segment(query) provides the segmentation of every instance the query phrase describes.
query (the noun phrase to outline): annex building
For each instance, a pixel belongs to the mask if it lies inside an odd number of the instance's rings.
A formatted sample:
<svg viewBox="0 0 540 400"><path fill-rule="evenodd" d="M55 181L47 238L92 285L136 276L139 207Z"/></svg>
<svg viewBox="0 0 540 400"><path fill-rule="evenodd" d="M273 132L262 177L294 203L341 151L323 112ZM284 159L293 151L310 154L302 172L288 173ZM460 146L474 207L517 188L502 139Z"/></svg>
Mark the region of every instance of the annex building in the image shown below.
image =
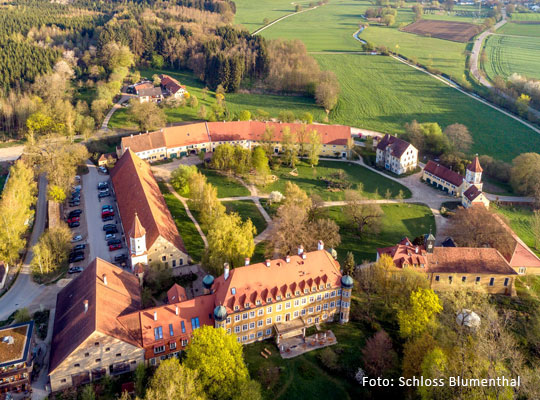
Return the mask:
<svg viewBox="0 0 540 400"><path fill-rule="evenodd" d="M430 234L427 239L425 246L414 245L408 238L404 238L400 243L395 246L377 249L377 260L384 254L391 257L397 270L412 268L417 271L425 273L432 289L437 290L453 289L457 287L484 291L491 294L515 295L514 283L517 273L510 265L503 255L493 248L435 247L435 237Z"/></svg>
<svg viewBox="0 0 540 400"><path fill-rule="evenodd" d="M418 156L418 150L410 143L394 136L387 134L377 143L376 150L376 164L398 175L414 170L417 166Z"/></svg>
<svg viewBox="0 0 540 400"><path fill-rule="evenodd" d="M32 391L31 384L31 377L33 366L33 351L34 339L33 332L34 322L30 321L0 328L0 399L6 399L8 394L23 393L27 391Z"/></svg>
<svg viewBox="0 0 540 400"><path fill-rule="evenodd" d="M252 121L232 121L230 122L210 122L192 123L171 127L165 127L158 131L123 137L117 151L119 157L130 149L141 159L153 162L169 158L177 158L201 152L209 152L214 150L216 146L226 143L251 148L262 144L267 141L273 144L275 154L281 153L281 144L283 133L288 130L296 135L297 143L308 143L310 131L316 130L320 136L322 146L320 156L346 158L349 153L348 143L351 137L350 127L341 125L307 124ZM269 131L271 135L267 138L264 133Z"/></svg>
<svg viewBox="0 0 540 400"><path fill-rule="evenodd" d="M138 263L145 265L155 262L160 262L170 267L180 267L188 264L188 255L178 230L148 163L139 158L133 151L129 150L124 153L110 173L114 191L116 195L121 223L125 234L132 268Z"/></svg>

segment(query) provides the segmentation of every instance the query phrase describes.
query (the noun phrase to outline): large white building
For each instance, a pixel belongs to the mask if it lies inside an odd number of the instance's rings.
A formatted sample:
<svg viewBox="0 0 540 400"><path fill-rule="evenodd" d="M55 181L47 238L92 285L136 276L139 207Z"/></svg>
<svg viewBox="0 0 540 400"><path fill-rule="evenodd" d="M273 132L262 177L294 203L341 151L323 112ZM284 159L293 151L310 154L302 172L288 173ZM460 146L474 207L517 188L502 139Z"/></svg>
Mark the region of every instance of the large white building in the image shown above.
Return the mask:
<svg viewBox="0 0 540 400"><path fill-rule="evenodd" d="M415 169L417 167L418 151L414 146L407 142L392 135L386 134L378 143L376 149L376 161L377 165L382 166L386 169L398 175L402 174Z"/></svg>

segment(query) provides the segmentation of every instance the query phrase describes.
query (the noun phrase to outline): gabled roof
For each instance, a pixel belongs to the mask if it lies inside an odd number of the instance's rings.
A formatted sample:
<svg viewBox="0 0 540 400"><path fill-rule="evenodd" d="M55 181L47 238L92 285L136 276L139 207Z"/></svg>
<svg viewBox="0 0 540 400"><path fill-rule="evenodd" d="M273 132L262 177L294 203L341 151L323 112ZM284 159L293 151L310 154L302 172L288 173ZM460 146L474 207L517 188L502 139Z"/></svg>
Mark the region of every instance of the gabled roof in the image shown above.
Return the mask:
<svg viewBox="0 0 540 400"><path fill-rule="evenodd" d="M415 246L406 236L398 245L377 249L378 255L388 254L392 259L396 267L399 268L415 266L421 268L425 266L426 262L426 252L424 246Z"/></svg>
<svg viewBox="0 0 540 400"><path fill-rule="evenodd" d="M479 162L479 160L478 156L475 156L475 157L471 163L467 166L467 170L469 170L472 172L478 173L479 172L483 172L483 170Z"/></svg>
<svg viewBox="0 0 540 400"><path fill-rule="evenodd" d="M388 148L390 148L391 155L395 157L400 158L411 145L410 143L394 136L387 134L378 142L377 149L384 151Z"/></svg>
<svg viewBox="0 0 540 400"><path fill-rule="evenodd" d="M147 133L142 133L137 135L133 135L122 137L121 141L121 145L122 149L130 149L136 153L153 149L165 148L166 146L163 130Z"/></svg>
<svg viewBox="0 0 540 400"><path fill-rule="evenodd" d="M180 84L177 80L168 75L164 74L160 75L161 82L161 86L165 88L169 93L174 94L179 90L181 89L185 89L185 86Z"/></svg>
<svg viewBox="0 0 540 400"><path fill-rule="evenodd" d="M435 247L432 253L427 253L427 271L431 273L461 273L478 274L513 275L517 274L511 267L504 257L495 248L474 248L452 247Z"/></svg>
<svg viewBox="0 0 540 400"><path fill-rule="evenodd" d="M482 191L478 189L475 185L473 185L469 187L463 194L468 200L472 202L473 201L482 194Z"/></svg>
<svg viewBox="0 0 540 400"><path fill-rule="evenodd" d="M135 212L146 232L146 239L147 249L150 249L157 239L161 236L182 252L186 253L185 246L150 168L149 164L138 157L130 148L119 160L111 172L111 178L117 198L120 215L124 229L134 226Z"/></svg>
<svg viewBox="0 0 540 400"><path fill-rule="evenodd" d="M309 285L304 287L310 289L315 283L322 284L324 275L326 280L333 287L340 286L341 273L339 264L330 255L326 250L307 252L305 261L301 256L291 256L289 264L283 259L271 260L268 268L265 263L259 263L232 269L227 280L222 276L216 278L213 287L215 291L215 306L222 305L226 307L228 312L234 312L234 305L239 305L241 310L256 292L262 299L263 305L270 296L274 302L279 295L284 299L292 284L296 283L301 291L303 281Z"/></svg>
<svg viewBox="0 0 540 400"><path fill-rule="evenodd" d="M130 231L129 232L129 237L135 238L139 238L143 237L146 233L146 232L139 219L137 212L135 212L135 215L133 225Z"/></svg>
<svg viewBox="0 0 540 400"><path fill-rule="evenodd" d="M136 276L97 257L80 275L58 293L57 299L52 342L49 373L59 366L66 358L94 332L99 332L140 347L140 332L121 321L121 317L141 308L141 299L139 281ZM88 300L88 308L85 313L84 301Z"/></svg>
<svg viewBox="0 0 540 400"><path fill-rule="evenodd" d="M438 164L431 160L429 160L424 169L426 171L437 177L438 177L458 187L463 183L464 179L461 175L453 171L442 165Z"/></svg>
<svg viewBox="0 0 540 400"><path fill-rule="evenodd" d="M171 148L184 146L193 144L206 143L210 141L207 130L206 123L192 123L163 128L165 144L167 148Z"/></svg>
<svg viewBox="0 0 540 400"><path fill-rule="evenodd" d="M181 286L175 283L167 292L168 303L171 304L176 303L187 300L187 297L185 289Z"/></svg>
<svg viewBox="0 0 540 400"><path fill-rule="evenodd" d="M153 88L138 89L137 92L138 96L149 96L151 97L162 96L162 89L159 87L151 87Z"/></svg>

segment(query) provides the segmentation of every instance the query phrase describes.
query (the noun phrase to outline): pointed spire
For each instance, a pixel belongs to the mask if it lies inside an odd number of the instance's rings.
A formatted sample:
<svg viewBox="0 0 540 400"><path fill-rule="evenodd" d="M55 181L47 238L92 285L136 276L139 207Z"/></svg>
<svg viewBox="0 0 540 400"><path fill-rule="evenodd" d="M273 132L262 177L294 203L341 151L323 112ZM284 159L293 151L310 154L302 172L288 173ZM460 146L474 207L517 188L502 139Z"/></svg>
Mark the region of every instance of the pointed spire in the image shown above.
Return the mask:
<svg viewBox="0 0 540 400"><path fill-rule="evenodd" d="M130 232L130 237L133 238L139 238L144 236L146 232L139 219L136 211L133 226Z"/></svg>
<svg viewBox="0 0 540 400"><path fill-rule="evenodd" d="M479 172L483 172L483 170L481 166L479 161L478 154L476 154L475 157L471 163L467 166L467 170L477 173Z"/></svg>

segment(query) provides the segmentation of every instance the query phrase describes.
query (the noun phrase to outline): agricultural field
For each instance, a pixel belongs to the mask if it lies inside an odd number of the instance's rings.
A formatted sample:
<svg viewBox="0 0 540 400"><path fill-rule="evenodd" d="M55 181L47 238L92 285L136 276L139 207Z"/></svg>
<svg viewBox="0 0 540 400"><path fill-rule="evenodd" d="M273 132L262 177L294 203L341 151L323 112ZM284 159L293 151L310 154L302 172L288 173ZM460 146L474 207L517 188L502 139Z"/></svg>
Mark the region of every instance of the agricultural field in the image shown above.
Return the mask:
<svg viewBox="0 0 540 400"><path fill-rule="evenodd" d="M510 161L523 151L521 143L528 143L530 151L540 151L540 136L522 125L499 112L464 95L421 72L412 70L411 68L388 57L379 56L341 55L314 55L323 69L333 69L341 84L340 98L337 106L330 115L331 121L346 124L352 123L365 128L392 133L400 133L404 131L404 123L415 119L421 122L437 122L443 127L458 122L467 126L471 132L475 142L471 151L489 155L505 161Z"/></svg>
<svg viewBox="0 0 540 400"><path fill-rule="evenodd" d="M485 48L487 56L487 61L484 65L484 69L489 79L493 80L498 75L506 78L513 73L517 73L532 78L540 79L540 46L538 37L523 37L496 35L492 35L486 39Z"/></svg>
<svg viewBox="0 0 540 400"><path fill-rule="evenodd" d="M512 22L513 21L536 21L540 23L540 13L513 13L511 17Z"/></svg>
<svg viewBox="0 0 540 400"><path fill-rule="evenodd" d="M396 244L405 236L409 237L412 241L417 236L429 233L430 227L434 233L435 225L435 221L432 212L427 206L418 204L383 204L381 207L384 213L382 220L382 225L379 233L365 234L363 237L359 238L356 232L350 225L343 212L342 207L329 207L329 216L340 226L341 244L337 247L338 259L341 263L345 259L347 252L351 251L354 255L356 263L360 263L365 260L375 261L376 257L376 248L388 247Z"/></svg>
<svg viewBox="0 0 540 400"><path fill-rule="evenodd" d="M462 43L467 42L473 38L479 32L480 28L476 25L468 23L451 21L429 20L421 19L403 28L402 31L428 37L433 37Z"/></svg>
<svg viewBox="0 0 540 400"><path fill-rule="evenodd" d="M535 248L535 241L533 232L531 228L532 218L532 211L529 207L493 206L494 211L504 216L508 221L511 228L520 238L524 242L540 257L540 248Z"/></svg>
<svg viewBox="0 0 540 400"><path fill-rule="evenodd" d="M287 180L294 183L309 194L317 194L325 200L331 201L344 199L344 191L332 191L328 190L325 179L344 174L339 179L350 184L350 189L358 190L361 184L363 191L363 195L368 198L383 198L387 190L389 190L392 198L395 198L401 189L404 198L409 198L411 195L410 191L404 186L356 164L333 161L321 161L317 167L313 168L305 162L300 163L297 167L297 175L291 175L292 168L281 167L278 171L271 172L278 177L277 181L261 189L268 193L275 191L284 192Z"/></svg>
<svg viewBox="0 0 540 400"><path fill-rule="evenodd" d="M540 24L525 24L511 23L507 23L497 30L497 33L500 34L512 35L534 37L540 37Z"/></svg>

